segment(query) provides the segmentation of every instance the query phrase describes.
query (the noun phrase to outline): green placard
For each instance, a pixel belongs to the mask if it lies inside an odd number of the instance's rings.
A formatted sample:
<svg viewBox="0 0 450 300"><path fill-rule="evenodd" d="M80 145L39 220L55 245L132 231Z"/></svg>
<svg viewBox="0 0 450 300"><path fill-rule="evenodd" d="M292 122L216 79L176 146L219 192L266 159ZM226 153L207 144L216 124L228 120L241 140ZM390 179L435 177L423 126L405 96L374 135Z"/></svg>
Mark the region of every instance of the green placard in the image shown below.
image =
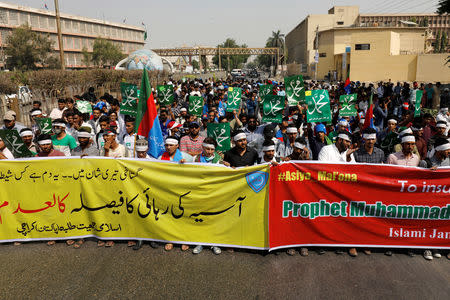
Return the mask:
<svg viewBox="0 0 450 300"><path fill-rule="evenodd" d="M191 115L200 116L202 115L203 107L203 98L199 96L190 96L189 99L189 112Z"/></svg>
<svg viewBox="0 0 450 300"><path fill-rule="evenodd" d="M158 98L160 105L165 105L163 106L170 105L174 102L174 100L173 85L159 85L157 86Z"/></svg>
<svg viewBox="0 0 450 300"><path fill-rule="evenodd" d="M216 150L219 151L223 151L221 152L227 151L232 148L231 147L231 135L230 124L228 123L208 123L207 126L207 133L208 137L211 137L215 139L217 143L217 147Z"/></svg>
<svg viewBox="0 0 450 300"><path fill-rule="evenodd" d="M35 118L36 123L39 128L40 134L52 134L52 122L51 118Z"/></svg>
<svg viewBox="0 0 450 300"><path fill-rule="evenodd" d="M421 102L423 94L423 90L416 90L415 93L415 108L414 117L419 117L421 113Z"/></svg>
<svg viewBox="0 0 450 300"><path fill-rule="evenodd" d="M357 98L357 94L351 94L347 95L341 95L339 101L342 107L339 112L340 117L351 116L355 116L357 115L357 111L355 106Z"/></svg>
<svg viewBox="0 0 450 300"><path fill-rule="evenodd" d="M239 111L239 110L241 103L242 96L242 92L241 88L231 87L229 87L228 92L228 98L226 111L229 112L233 112L234 110Z"/></svg>
<svg viewBox="0 0 450 300"><path fill-rule="evenodd" d="M130 115L135 117L137 112L137 100L139 96L138 93L138 89L137 85L122 82L120 85L122 97L122 102L120 106L120 113L126 115Z"/></svg>
<svg viewBox="0 0 450 300"><path fill-rule="evenodd" d="M331 111L329 95L327 90L313 90L311 91L306 91L305 94L306 102L308 106L307 113L307 122L311 123L312 122L331 122L332 118L331 117Z"/></svg>
<svg viewBox="0 0 450 300"><path fill-rule="evenodd" d="M282 115L285 103L284 96L270 95L266 95L264 100L263 103L263 111L262 122L270 122L281 123L282 121Z"/></svg>
<svg viewBox="0 0 450 300"><path fill-rule="evenodd" d="M35 156L32 153L24 143L17 130L13 130L3 129L4 130L0 130L0 137L4 142L6 146L11 152L15 158L31 157Z"/></svg>
<svg viewBox="0 0 450 300"><path fill-rule="evenodd" d="M273 86L271 85L261 85L259 88L259 100L260 102L264 100L265 96L272 93Z"/></svg>
<svg viewBox="0 0 450 300"><path fill-rule="evenodd" d="M92 113L92 106L90 102L88 101L84 101L80 100L76 102L76 106L79 112L84 113Z"/></svg>
<svg viewBox="0 0 450 300"><path fill-rule="evenodd" d="M305 91L303 79L302 75L297 75L295 76L291 76L284 79L285 80L285 84L286 96L288 100L288 105L291 106L296 106L300 101L300 104L304 104L305 100Z"/></svg>

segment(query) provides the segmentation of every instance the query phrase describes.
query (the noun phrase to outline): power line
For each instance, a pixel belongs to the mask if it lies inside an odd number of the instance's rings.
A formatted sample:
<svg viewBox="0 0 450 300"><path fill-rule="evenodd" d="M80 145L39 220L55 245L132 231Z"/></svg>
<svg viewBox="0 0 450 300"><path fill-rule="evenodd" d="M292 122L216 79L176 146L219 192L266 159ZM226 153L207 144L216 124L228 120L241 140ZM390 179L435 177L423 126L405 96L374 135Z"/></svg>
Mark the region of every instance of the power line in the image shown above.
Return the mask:
<svg viewBox="0 0 450 300"><path fill-rule="evenodd" d="M387 5L380 10L379 13L386 13L389 11L387 10L397 9L398 7L402 7L407 3L412 1L410 0L404 0L402 1L394 2L390 4Z"/></svg>
<svg viewBox="0 0 450 300"><path fill-rule="evenodd" d="M366 13L370 13L372 11L376 11L378 8L386 3L393 1L391 0L386 0L380 3L376 3L375 6L373 6L369 7L366 11Z"/></svg>
<svg viewBox="0 0 450 300"><path fill-rule="evenodd" d="M429 1L425 1L421 3L413 6L408 7L408 10L418 7L429 4ZM398 10L395 12L399 12Z"/></svg>

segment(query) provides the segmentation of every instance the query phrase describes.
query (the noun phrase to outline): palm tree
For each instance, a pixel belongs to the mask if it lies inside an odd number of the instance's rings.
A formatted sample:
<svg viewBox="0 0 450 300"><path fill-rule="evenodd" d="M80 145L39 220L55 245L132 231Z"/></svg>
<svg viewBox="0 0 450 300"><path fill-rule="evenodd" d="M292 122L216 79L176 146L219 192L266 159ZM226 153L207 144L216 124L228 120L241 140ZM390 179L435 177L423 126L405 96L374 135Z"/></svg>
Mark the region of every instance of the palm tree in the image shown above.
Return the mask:
<svg viewBox="0 0 450 300"><path fill-rule="evenodd" d="M280 30L275 31L272 31L272 36L267 39L266 46L270 47L279 48L280 57L280 61L281 65L283 62L285 51L285 45L284 34L281 34ZM274 60L272 65L273 65L277 66L277 62L276 59L278 58L271 58Z"/></svg>

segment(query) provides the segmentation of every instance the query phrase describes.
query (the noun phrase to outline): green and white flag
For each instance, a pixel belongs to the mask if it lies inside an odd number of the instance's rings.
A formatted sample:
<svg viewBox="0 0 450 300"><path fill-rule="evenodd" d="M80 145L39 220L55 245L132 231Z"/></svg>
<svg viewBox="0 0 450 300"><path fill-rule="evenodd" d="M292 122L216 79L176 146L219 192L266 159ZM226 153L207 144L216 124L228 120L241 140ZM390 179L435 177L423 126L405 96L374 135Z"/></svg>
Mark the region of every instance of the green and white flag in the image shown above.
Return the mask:
<svg viewBox="0 0 450 300"><path fill-rule="evenodd" d="M120 85L122 97L122 101L120 107L120 113L125 115L129 115L135 117L136 117L137 111L137 99L139 98L137 85L122 82Z"/></svg>
<svg viewBox="0 0 450 300"><path fill-rule="evenodd" d="M199 96L190 96L189 99L189 114L194 115L199 117L202 115L203 109L203 98Z"/></svg>
<svg viewBox="0 0 450 300"><path fill-rule="evenodd" d="M329 95L327 90L313 90L311 91L306 91L305 93L306 103L308 107L307 110L307 122L311 123L314 122L331 122L332 118L331 117L331 111Z"/></svg>
<svg viewBox="0 0 450 300"><path fill-rule="evenodd" d="M163 106L171 105L174 101L173 85L159 85L157 86L158 98L160 105L165 105Z"/></svg>
<svg viewBox="0 0 450 300"><path fill-rule="evenodd" d="M80 100L76 102L76 106L79 112L84 113L92 113L92 106L90 102L88 101L87 101Z"/></svg>
<svg viewBox="0 0 450 300"><path fill-rule="evenodd" d="M13 130L3 129L4 130L0 130L0 138L4 141L5 145L11 152L15 159L16 158L33 157L34 155L32 153L24 143L17 130Z"/></svg>
<svg viewBox="0 0 450 300"><path fill-rule="evenodd" d="M273 86L271 85L261 85L259 88L259 100L260 102L264 100L266 95L271 94L272 92Z"/></svg>
<svg viewBox="0 0 450 300"><path fill-rule="evenodd" d="M241 104L242 92L241 88L231 87L229 87L228 92L228 98L226 111L229 112L233 112L234 110L239 111L239 109Z"/></svg>
<svg viewBox="0 0 450 300"><path fill-rule="evenodd" d="M357 115L357 111L355 106L357 98L357 94L351 94L347 95L341 95L339 101L342 107L339 112L340 117L351 116L355 116Z"/></svg>
<svg viewBox="0 0 450 300"><path fill-rule="evenodd" d="M423 90L418 90L420 89L416 90L415 89L414 98L415 96L414 102L415 100L415 108L414 117L419 117L421 113L421 102L423 94Z"/></svg>
<svg viewBox="0 0 450 300"><path fill-rule="evenodd" d="M228 123L208 123L207 126L207 133L208 137L210 137L216 140L217 144L217 146L216 150L219 151L223 151L221 152L227 151L232 148L231 147L231 135L230 124Z"/></svg>
<svg viewBox="0 0 450 300"><path fill-rule="evenodd" d="M303 79L302 75L297 75L295 76L285 77L285 84L286 96L288 100L288 105L291 106L296 106L300 101L300 104L304 104L305 98L305 91Z"/></svg>
<svg viewBox="0 0 450 300"><path fill-rule="evenodd" d="M35 118L36 123L39 128L40 132L40 134L51 134L52 132L52 122L51 118Z"/></svg>
<svg viewBox="0 0 450 300"><path fill-rule="evenodd" d="M263 102L263 111L262 122L270 122L281 123L282 121L282 115L284 107L285 101L284 96L270 95L266 95L266 96Z"/></svg>

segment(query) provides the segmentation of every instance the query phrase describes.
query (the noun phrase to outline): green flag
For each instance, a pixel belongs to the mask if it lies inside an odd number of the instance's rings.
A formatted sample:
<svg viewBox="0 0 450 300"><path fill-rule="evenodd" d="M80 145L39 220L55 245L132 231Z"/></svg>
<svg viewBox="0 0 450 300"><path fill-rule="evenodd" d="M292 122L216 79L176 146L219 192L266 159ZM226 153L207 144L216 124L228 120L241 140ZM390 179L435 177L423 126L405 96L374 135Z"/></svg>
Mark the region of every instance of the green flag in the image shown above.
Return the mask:
<svg viewBox="0 0 450 300"><path fill-rule="evenodd" d="M231 132L229 123L208 123L207 126L207 133L208 137L211 137L216 140L217 144L217 146L216 150L218 151L222 151L223 152L228 150L231 149L231 136L230 132Z"/></svg>
<svg viewBox="0 0 450 300"><path fill-rule="evenodd" d="M261 85L259 88L259 100L260 102L264 100L266 95L271 94L272 92L273 86L271 85Z"/></svg>
<svg viewBox="0 0 450 300"><path fill-rule="evenodd" d="M157 88L158 98L160 105L167 106L167 105L171 105L174 101L173 85L158 85Z"/></svg>
<svg viewBox="0 0 450 300"><path fill-rule="evenodd" d="M138 93L138 89L137 85L121 82L120 86L121 90L122 100L120 107L120 113L126 115L130 115L134 117L136 117L137 111L137 100L139 96Z"/></svg>
<svg viewBox="0 0 450 300"><path fill-rule="evenodd" d="M242 92L241 88L231 87L229 87L228 92L228 98L226 111L229 112L233 112L234 110L239 111L239 109L241 104Z"/></svg>
<svg viewBox="0 0 450 300"><path fill-rule="evenodd" d="M423 90L416 90L415 93L415 108L414 117L419 117L421 113L421 102L423 94Z"/></svg>
<svg viewBox="0 0 450 300"><path fill-rule="evenodd" d="M31 157L35 156L32 153L24 143L17 130L16 130L2 129L4 130L0 130L0 138L4 141L5 145L11 152L15 159L16 158Z"/></svg>
<svg viewBox="0 0 450 300"><path fill-rule="evenodd" d="M357 115L357 111L355 106L357 98L357 94L351 94L347 95L341 95L339 101L342 107L339 112L340 117L351 116L355 116Z"/></svg>
<svg viewBox="0 0 450 300"><path fill-rule="evenodd" d="M297 76L292 76L284 78L285 84L286 96L288 100L288 105L291 106L297 106L298 103L303 104L305 99L305 91L303 79L302 75L295 75Z"/></svg>
<svg viewBox="0 0 450 300"><path fill-rule="evenodd" d="M199 96L190 96L189 99L189 113L192 115L199 116L199 118L202 114L203 108L203 98Z"/></svg>
<svg viewBox="0 0 450 300"><path fill-rule="evenodd" d="M76 102L76 106L79 112L84 113L92 113L92 106L90 102L88 101L79 100Z"/></svg>
<svg viewBox="0 0 450 300"><path fill-rule="evenodd" d="M263 112L262 121L265 122L270 122L281 123L282 121L282 115L285 103L284 96L270 95L266 95L265 99L263 101Z"/></svg>
<svg viewBox="0 0 450 300"><path fill-rule="evenodd" d="M307 113L307 122L311 123L312 122L331 122L331 111L329 95L327 90L314 90L305 92L306 102L308 106Z"/></svg>
<svg viewBox="0 0 450 300"><path fill-rule="evenodd" d="M52 132L52 123L51 118L35 118L35 120L39 129L41 134L51 134Z"/></svg>

